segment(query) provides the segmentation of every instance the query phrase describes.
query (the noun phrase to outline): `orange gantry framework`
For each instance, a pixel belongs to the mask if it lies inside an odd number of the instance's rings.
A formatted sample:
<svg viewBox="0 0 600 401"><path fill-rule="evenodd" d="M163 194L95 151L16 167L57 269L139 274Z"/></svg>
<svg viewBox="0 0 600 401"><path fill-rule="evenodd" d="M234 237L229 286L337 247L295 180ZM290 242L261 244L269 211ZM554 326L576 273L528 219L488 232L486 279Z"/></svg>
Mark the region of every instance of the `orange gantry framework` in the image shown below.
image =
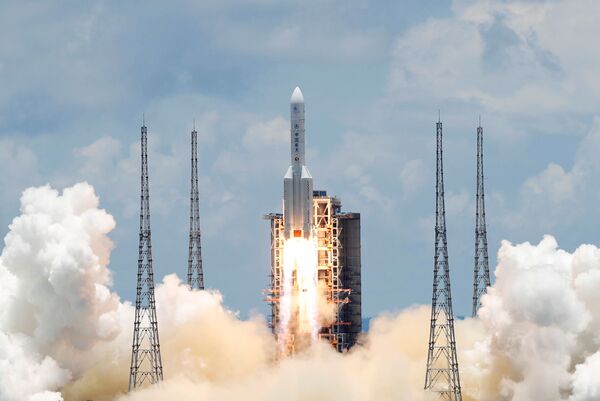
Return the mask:
<svg viewBox="0 0 600 401"><path fill-rule="evenodd" d="M340 201L334 197L323 196L313 198L314 231L317 237L318 267L318 278L322 292L328 302L336 305L333 323L324 323L320 331L320 337L330 342L334 347L340 351L347 348L344 334L339 329L343 326L347 326L352 323L342 321L340 311L343 306L350 302L350 288L344 288L340 276L342 267L339 259L341 250L339 220L336 214L340 208ZM265 299L271 306L270 326L276 335L279 319L279 305L283 279L283 252L284 244L283 215L274 213L265 216L271 223L271 259L272 265L270 279L270 288L263 291L266 295Z"/></svg>

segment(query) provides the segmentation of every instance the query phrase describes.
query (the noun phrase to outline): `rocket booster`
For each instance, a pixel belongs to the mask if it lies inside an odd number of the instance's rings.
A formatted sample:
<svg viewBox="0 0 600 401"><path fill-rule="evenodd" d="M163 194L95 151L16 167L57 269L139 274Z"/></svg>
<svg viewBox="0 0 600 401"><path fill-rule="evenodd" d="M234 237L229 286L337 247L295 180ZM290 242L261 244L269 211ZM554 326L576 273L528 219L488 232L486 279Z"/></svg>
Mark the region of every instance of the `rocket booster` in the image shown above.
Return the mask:
<svg viewBox="0 0 600 401"><path fill-rule="evenodd" d="M299 87L295 87L290 100L291 122L290 136L291 140L291 165L284 177L284 203L283 207L284 235L285 239L302 237L307 239L311 236L313 216L313 183L312 178L305 164L305 111L303 95Z"/></svg>

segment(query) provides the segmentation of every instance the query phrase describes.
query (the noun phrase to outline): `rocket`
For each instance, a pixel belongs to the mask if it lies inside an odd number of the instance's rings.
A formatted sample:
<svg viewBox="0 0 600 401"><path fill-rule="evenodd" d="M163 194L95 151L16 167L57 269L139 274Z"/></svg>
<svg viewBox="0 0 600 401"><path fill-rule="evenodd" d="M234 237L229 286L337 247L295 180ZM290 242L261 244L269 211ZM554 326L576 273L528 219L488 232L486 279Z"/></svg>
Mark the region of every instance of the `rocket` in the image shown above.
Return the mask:
<svg viewBox="0 0 600 401"><path fill-rule="evenodd" d="M284 177L284 203L283 207L284 235L285 239L301 237L307 239L312 235L313 209L313 180L305 164L305 108L303 95L299 87L295 87L290 100L291 124L290 134L291 144L291 164Z"/></svg>

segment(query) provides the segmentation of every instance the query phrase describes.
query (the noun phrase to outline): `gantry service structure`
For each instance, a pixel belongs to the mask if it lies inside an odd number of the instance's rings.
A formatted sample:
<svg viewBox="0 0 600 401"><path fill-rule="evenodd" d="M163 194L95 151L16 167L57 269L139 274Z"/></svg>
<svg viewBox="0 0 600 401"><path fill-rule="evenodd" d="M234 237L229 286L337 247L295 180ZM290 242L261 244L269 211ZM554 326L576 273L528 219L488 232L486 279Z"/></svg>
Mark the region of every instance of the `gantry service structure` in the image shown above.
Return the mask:
<svg viewBox="0 0 600 401"><path fill-rule="evenodd" d="M321 323L319 337L326 340L339 352L346 351L355 344L362 329L361 300L361 259L360 214L342 212L340 199L326 195L326 191L313 191L313 227L317 240L317 250L318 254L317 265L318 288L322 292L327 303L333 304L334 315L331 321ZM280 320L280 299L283 284L284 236L283 214L273 213L265 216L271 225L271 264L270 287L266 292L267 296L266 300L271 305L270 324L275 336ZM291 346L286 352L290 354L295 352L293 339L287 343Z"/></svg>

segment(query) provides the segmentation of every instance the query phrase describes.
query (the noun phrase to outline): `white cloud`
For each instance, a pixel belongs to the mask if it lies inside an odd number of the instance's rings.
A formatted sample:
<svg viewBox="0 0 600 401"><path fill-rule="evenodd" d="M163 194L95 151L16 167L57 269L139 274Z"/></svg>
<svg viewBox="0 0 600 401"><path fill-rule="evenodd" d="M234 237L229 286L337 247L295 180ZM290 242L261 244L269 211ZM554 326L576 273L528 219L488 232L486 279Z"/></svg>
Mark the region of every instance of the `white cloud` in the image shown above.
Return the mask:
<svg viewBox="0 0 600 401"><path fill-rule="evenodd" d="M110 136L102 137L88 145L74 150L75 156L81 159L82 163L81 172L87 176L91 176L100 174L102 175L106 174L107 170L111 168L110 164L120 155L122 146L120 141Z"/></svg>
<svg viewBox="0 0 600 401"><path fill-rule="evenodd" d="M290 128L288 119L281 116L278 116L265 122L259 122L248 127L243 138L244 145L249 148L258 148L275 143L289 143L290 138L289 133Z"/></svg>
<svg viewBox="0 0 600 401"><path fill-rule="evenodd" d="M533 198L541 198L547 201L551 204L557 205L574 199L575 191L575 178L572 174L565 171L563 167L554 163L550 163L541 173L534 177L528 179L523 186L523 195L529 200L533 200Z"/></svg>
<svg viewBox="0 0 600 401"><path fill-rule="evenodd" d="M578 113L593 112L599 100L600 79L595 72L600 68L600 55L582 44L600 35L600 28L592 16L600 12L600 3L586 0L543 2L505 1L492 0L480 1L454 1L452 18L432 19L411 29L397 41L394 51L394 63L390 75L390 91L396 96L407 101L415 97L429 99L447 99L477 103L494 112L508 112L514 114L548 113L556 111Z"/></svg>
<svg viewBox="0 0 600 401"><path fill-rule="evenodd" d="M472 209L469 207L474 197L472 194L464 189L463 189L458 192L446 191L446 197L445 202L446 212L449 217L459 216Z"/></svg>
<svg viewBox="0 0 600 401"><path fill-rule="evenodd" d="M235 181L243 181L247 184L252 177L271 174L276 170L282 177L287 167L289 156L289 121L280 116L263 121L257 121L255 116L252 122L248 122L244 134L234 133L232 144L220 151L212 167L215 172L226 175Z"/></svg>
<svg viewBox="0 0 600 401"><path fill-rule="evenodd" d="M591 128L581 141L577 149L572 167L568 170L556 163L550 163L542 171L527 179L520 188L518 202L515 209L506 211L505 215L499 220L504 224L513 228L519 228L535 226L545 229L553 229L559 226L570 225L584 217L587 211L594 210L597 203L600 199L600 182L596 179L600 173L600 161L597 156L600 151L600 119L596 118Z"/></svg>
<svg viewBox="0 0 600 401"><path fill-rule="evenodd" d="M23 176L24 177L34 175L38 164L36 155L29 147L13 139L2 138L0 141L0 163L5 167L4 172L0 177L0 179L4 179L7 181L16 181L15 177Z"/></svg>
<svg viewBox="0 0 600 401"><path fill-rule="evenodd" d="M338 13L340 6L349 9L346 1L343 6L333 2L319 2L317 6L304 6L302 12L293 10L268 23L260 24L253 20L240 20L232 21L231 18L220 16L215 19L220 21L219 26L214 26L214 21L209 22L215 31L218 42L221 47L244 54L259 55L280 59L305 60L315 59L321 62L366 60L384 51L384 37L379 30L368 27L358 30L347 24L343 19L330 18Z"/></svg>
<svg viewBox="0 0 600 401"><path fill-rule="evenodd" d="M423 161L419 159L413 159L405 163L400 172L400 179L402 186L403 191L405 195L413 193L422 187L425 182L426 176L425 171L426 167Z"/></svg>
<svg viewBox="0 0 600 401"><path fill-rule="evenodd" d="M3 172L0 176L0 186L2 189L0 192L0 198L3 204L3 210L8 205L15 204L22 190L33 183L40 182L42 175L39 169L39 162L37 156L29 146L16 139L0 138L0 165L3 166Z"/></svg>
<svg viewBox="0 0 600 401"><path fill-rule="evenodd" d="M317 171L320 183L315 185L330 185L329 191L341 196L343 203L348 210L357 210L363 212L369 210L380 216L384 215L390 212L396 203L391 196L392 188L398 181L398 174L403 157L396 150L398 145L394 137L382 134L373 134L361 132L345 132L331 152L313 157L315 168L310 171Z"/></svg>

